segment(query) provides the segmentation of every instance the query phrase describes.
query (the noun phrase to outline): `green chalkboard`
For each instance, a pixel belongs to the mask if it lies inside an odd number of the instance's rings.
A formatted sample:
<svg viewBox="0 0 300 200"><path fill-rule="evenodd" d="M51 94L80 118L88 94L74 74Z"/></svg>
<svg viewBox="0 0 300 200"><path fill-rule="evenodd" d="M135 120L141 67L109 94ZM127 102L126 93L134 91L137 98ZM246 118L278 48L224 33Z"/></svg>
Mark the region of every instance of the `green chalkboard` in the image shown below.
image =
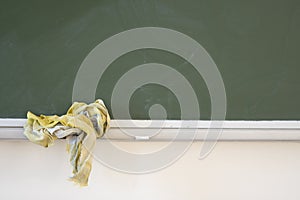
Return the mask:
<svg viewBox="0 0 300 200"><path fill-rule="evenodd" d="M53 0L43 1L37 0L15 1L1 0L0 13L0 118L24 118L28 110L38 114L64 114L72 102L73 86L78 71L85 58L99 44L114 35L124 31L142 27L160 27L180 32L197 41L208 53L218 68L226 89L227 105L226 120L269 120L276 119L289 120L300 119L300 0L195 0L180 1L170 0L152 0L138 1L126 0L90 1ZM147 63L160 63L171 67L189 81L197 97L201 115L200 119L210 119L212 110L209 90L203 78L187 60L173 53L159 49L147 48L129 52L116 58L103 73L96 89L95 97L103 99L111 112L112 108L111 100L114 88L121 77L135 67ZM163 105L167 119L184 119L189 117L182 116L179 100L176 93L164 85L153 82L141 86L131 95L127 109L133 119L160 119L162 115L156 115L154 111L161 109L157 104ZM129 118L124 115L111 114L115 118ZM165 79L173 79L166 75Z"/></svg>

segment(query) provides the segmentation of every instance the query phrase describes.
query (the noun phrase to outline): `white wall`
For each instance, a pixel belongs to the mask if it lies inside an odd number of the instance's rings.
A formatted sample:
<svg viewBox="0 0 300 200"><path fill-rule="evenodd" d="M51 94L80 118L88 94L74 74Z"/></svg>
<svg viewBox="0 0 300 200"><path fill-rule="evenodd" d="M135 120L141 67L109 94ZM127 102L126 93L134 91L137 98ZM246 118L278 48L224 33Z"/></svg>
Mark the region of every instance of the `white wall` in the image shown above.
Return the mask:
<svg viewBox="0 0 300 200"><path fill-rule="evenodd" d="M65 141L59 141L53 146L46 149L26 141L0 141L0 199L52 199L56 198L63 199L124 199L160 199L164 200L169 199L179 200L186 199L193 200L228 199L232 200L239 199L247 200L260 199L265 200L300 199L300 143L294 142L219 142L211 154L205 160L197 160L201 143L196 141L184 156L173 165L156 173L140 175L133 175L117 172L101 165L100 163L94 162L93 169L88 187L82 188L75 186L70 182L66 180L70 174L71 168L68 162L68 155L65 151ZM124 148L142 150L162 146L163 142L150 142L146 143L138 142L120 142L119 145ZM97 150L101 150L101 142L97 142Z"/></svg>

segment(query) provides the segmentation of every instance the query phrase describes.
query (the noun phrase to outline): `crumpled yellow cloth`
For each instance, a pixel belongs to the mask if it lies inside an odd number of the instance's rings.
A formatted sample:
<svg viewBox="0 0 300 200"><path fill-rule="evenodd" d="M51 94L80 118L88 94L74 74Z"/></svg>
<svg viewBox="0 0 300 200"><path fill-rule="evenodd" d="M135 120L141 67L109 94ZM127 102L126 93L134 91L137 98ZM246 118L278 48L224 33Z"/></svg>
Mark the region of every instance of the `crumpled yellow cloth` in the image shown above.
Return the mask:
<svg viewBox="0 0 300 200"><path fill-rule="evenodd" d="M88 104L77 102L73 103L65 115L59 116L55 115L51 116L47 116L43 115L37 116L30 112L27 113L27 122L24 127L24 133L29 140L42 146L47 147L53 144L56 139L66 138L67 142L67 150L70 154L70 162L73 168L73 176L69 179L81 186L86 186L88 183L88 179L91 171L92 161L92 152L97 138L102 137L109 127L110 117L108 112L102 100L98 99L94 103Z"/></svg>

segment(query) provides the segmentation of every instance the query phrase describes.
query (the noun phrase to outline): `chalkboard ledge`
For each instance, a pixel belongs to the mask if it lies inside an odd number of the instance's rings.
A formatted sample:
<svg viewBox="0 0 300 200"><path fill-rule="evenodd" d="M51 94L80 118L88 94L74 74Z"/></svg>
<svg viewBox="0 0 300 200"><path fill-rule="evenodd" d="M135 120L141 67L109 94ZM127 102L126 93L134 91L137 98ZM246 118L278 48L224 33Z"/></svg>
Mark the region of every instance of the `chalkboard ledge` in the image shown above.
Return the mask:
<svg viewBox="0 0 300 200"><path fill-rule="evenodd" d="M159 141L182 140L190 140L201 141L210 139L224 141L287 141L300 141L300 121L218 121L210 121L176 120L112 120L110 125L111 127L107 134L101 139L104 140L114 140L137 141ZM26 119L1 118L0 121L0 140L26 140L26 138L23 134L23 126L25 123ZM212 138L206 136L210 134L214 134L216 135Z"/></svg>

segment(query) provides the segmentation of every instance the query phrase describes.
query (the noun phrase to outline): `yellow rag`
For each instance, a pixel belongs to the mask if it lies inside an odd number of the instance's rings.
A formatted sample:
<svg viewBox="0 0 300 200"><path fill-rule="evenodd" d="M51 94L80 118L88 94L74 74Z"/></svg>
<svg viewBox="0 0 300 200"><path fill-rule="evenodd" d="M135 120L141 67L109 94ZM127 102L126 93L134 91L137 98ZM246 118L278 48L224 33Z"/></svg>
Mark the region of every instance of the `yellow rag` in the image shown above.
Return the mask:
<svg viewBox="0 0 300 200"><path fill-rule="evenodd" d="M86 186L88 183L88 179L91 171L92 157L92 152L97 138L102 137L109 127L110 117L108 112L102 100L98 99L94 103L88 104L77 102L73 103L65 115L59 116L55 115L51 116L47 116L43 115L37 116L30 112L27 113L27 122L24 127L24 133L29 140L42 146L47 147L53 144L56 139L65 138L67 139L67 150L70 154L70 162L73 168L73 176L69 179L81 186Z"/></svg>

